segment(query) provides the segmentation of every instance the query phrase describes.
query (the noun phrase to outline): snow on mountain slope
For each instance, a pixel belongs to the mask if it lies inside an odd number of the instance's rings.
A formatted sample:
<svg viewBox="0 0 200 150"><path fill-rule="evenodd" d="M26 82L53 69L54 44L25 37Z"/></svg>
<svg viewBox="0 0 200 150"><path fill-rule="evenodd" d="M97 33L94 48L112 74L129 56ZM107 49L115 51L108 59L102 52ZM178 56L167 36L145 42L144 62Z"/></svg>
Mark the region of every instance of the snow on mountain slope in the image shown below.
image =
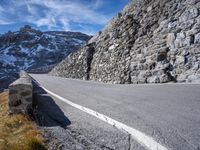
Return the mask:
<svg viewBox="0 0 200 150"><path fill-rule="evenodd" d="M85 44L91 37L83 33L75 32L53 31L43 32L31 28L30 26L26 25L16 32L8 32L0 36L0 91L3 87L7 86L10 81L8 81L8 78L14 77L19 70L29 70L38 68L43 67L47 67L51 65L54 65L60 62L64 58L72 52L76 50L81 46Z"/></svg>

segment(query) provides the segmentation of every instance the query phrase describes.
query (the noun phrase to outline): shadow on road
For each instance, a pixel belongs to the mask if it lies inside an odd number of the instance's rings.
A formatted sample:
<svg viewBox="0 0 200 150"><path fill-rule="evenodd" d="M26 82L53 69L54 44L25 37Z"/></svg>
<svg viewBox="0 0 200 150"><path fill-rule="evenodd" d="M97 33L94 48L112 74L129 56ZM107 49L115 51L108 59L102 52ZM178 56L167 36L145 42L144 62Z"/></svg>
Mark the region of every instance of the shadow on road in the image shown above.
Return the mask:
<svg viewBox="0 0 200 150"><path fill-rule="evenodd" d="M56 126L60 126L64 128L71 124L70 120L65 116L63 112L50 96L46 93L46 91L37 85L38 84L33 83L33 87L34 91L33 96L33 105L34 109L33 112L33 116L35 120L40 126L51 127Z"/></svg>

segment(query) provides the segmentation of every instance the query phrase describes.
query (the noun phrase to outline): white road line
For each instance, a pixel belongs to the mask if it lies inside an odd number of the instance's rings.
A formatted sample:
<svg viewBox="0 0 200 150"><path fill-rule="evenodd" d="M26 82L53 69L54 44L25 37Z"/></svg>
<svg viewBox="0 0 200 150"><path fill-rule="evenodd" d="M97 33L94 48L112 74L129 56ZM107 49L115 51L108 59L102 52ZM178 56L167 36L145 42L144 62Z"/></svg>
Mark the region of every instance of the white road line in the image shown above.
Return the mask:
<svg viewBox="0 0 200 150"><path fill-rule="evenodd" d="M121 130L123 130L129 133L132 137L134 139L141 144L141 145L150 150L168 150L168 149L157 142L151 137L133 128L126 125L111 118L95 111L77 104L74 103L54 93L43 87L39 85L42 88L48 93L64 102L72 106L89 114L96 117L97 118L108 123L109 124L116 127L117 128Z"/></svg>

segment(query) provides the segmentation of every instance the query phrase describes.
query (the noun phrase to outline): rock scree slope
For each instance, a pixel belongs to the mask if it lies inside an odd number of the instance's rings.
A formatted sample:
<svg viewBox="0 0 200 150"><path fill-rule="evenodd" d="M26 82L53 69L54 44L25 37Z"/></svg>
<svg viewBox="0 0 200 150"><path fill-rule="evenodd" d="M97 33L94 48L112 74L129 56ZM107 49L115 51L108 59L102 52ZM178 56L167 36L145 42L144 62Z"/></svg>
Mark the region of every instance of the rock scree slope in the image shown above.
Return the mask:
<svg viewBox="0 0 200 150"><path fill-rule="evenodd" d="M89 41L87 45L81 48L76 53L71 54L50 72L51 75L61 76L71 78L85 79L105 82L110 83L117 83L121 84L128 83L165 83L173 81L178 82L196 82L200 81L200 0L133 0L108 23L102 31L101 31L91 39Z"/></svg>

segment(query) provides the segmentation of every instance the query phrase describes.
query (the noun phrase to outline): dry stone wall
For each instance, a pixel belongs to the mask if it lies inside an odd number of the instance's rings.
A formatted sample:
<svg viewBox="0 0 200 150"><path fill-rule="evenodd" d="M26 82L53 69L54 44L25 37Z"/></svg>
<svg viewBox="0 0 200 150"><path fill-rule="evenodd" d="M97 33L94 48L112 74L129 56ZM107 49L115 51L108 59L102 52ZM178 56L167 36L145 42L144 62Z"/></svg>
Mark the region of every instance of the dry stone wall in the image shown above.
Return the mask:
<svg viewBox="0 0 200 150"><path fill-rule="evenodd" d="M164 83L173 81L176 82L200 82L200 0L135 0L131 2L106 25L104 29L92 38L88 43L90 46L91 42L93 48L92 53L90 53L92 60L88 59L88 45L82 48L68 57L51 71L51 75L57 75L72 78L87 79L111 83L118 83L122 84L127 83Z"/></svg>
<svg viewBox="0 0 200 150"><path fill-rule="evenodd" d="M93 58L94 48L93 43L89 44L87 44L87 45L81 48L81 50L71 54L64 60L53 69L54 70L50 72L50 74L63 77L72 78L76 78L86 80L90 79L89 78L89 73L91 68L91 62Z"/></svg>

